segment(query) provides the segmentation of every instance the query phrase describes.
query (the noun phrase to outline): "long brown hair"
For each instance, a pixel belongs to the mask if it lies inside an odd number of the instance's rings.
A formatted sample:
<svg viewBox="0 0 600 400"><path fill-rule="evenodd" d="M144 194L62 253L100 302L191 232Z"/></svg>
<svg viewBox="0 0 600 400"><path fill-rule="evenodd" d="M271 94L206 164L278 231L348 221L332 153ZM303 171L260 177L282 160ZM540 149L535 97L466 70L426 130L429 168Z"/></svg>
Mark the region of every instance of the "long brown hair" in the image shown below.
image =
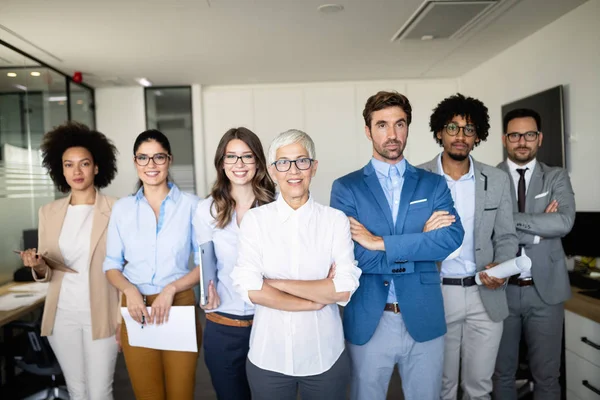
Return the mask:
<svg viewBox="0 0 600 400"><path fill-rule="evenodd" d="M275 186L267 171L266 161L262 145L258 136L248 129L243 127L230 129L224 134L219 143L215 154L214 163L217 173L217 177L210 194L213 199L213 206L210 210L212 217L216 219L216 226L222 229L230 223L236 206L236 202L231 195L231 183L225 173L223 166L223 159L225 155L227 145L231 140L238 139L244 142L250 149L255 157L256 163L256 173L251 182L256 201L254 204L260 206L272 202L275 198ZM216 216L212 213L216 211Z"/></svg>

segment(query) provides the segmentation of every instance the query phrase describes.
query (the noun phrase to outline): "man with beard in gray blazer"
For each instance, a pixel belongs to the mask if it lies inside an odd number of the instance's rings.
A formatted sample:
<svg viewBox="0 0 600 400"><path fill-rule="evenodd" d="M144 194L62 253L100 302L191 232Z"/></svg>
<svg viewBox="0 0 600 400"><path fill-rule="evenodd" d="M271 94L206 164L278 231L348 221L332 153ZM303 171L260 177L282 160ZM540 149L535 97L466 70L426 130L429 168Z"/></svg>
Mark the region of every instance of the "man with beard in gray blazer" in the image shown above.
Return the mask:
<svg viewBox="0 0 600 400"><path fill-rule="evenodd" d="M560 386L558 381L561 361L561 350L564 314L564 303L571 294L565 258L561 240L572 228L575 216L575 203L574 194L567 171L562 168L549 166L535 159L538 149L542 144L541 119L538 113L530 109L518 109L505 114L503 121L503 143L509 158L498 166L511 177L511 194L515 224L519 240L520 251L532 259L532 270L510 278L506 291L510 315L504 322L504 329L494 375L494 396L503 400L517 399L515 376L519 360L519 344L523 331L528 349L529 366L534 380L534 400L560 399Z"/></svg>
<svg viewBox="0 0 600 400"><path fill-rule="evenodd" d="M518 241L514 226L509 177L506 173L494 167L476 161L469 155L475 147L488 138L489 118L487 108L480 100L457 94L441 101L431 115L430 126L434 138L443 148L443 152L427 163L418 167L443 176L446 180L465 231L464 239L461 247L441 263L442 290L447 328L444 353L444 366L441 399L457 399L460 370L461 376L461 388L465 399L489 399L492 391L492 377L502 334L503 320L509 315L505 293L505 279L492 278L484 272L480 274L483 285L477 287L474 277L477 273L516 256L518 249Z"/></svg>

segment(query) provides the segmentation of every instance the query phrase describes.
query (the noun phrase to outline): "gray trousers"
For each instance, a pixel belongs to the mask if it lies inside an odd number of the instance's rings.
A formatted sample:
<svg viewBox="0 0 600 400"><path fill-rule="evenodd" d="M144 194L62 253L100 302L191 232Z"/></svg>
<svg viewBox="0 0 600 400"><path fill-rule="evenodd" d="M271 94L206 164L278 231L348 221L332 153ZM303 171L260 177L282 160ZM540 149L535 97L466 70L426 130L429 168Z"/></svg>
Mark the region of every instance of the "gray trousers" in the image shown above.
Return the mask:
<svg viewBox="0 0 600 400"><path fill-rule="evenodd" d="M534 400L559 400L561 395L560 386L558 380L560 373L564 311L564 304L549 305L543 302L534 286L527 286L521 287L509 284L506 289L509 312L509 316L504 322L504 329L494 375L494 395L496 399L509 400L517 399L515 376L518 367L519 351L519 346L522 330L528 347L529 366L535 383Z"/></svg>
<svg viewBox="0 0 600 400"><path fill-rule="evenodd" d="M441 396L441 400L453 400L457 398L460 371L460 381L464 400L488 400L492 391L492 379L503 328L502 322L495 322L490 319L481 299L478 286L465 287L454 285L443 285L442 289L447 327L447 333L445 337L444 360L444 367Z"/></svg>
<svg viewBox="0 0 600 400"><path fill-rule="evenodd" d="M262 369L253 364L247 358L246 365L246 372L253 400L296 400L299 391L302 400L346 400L350 376L350 359L345 349L338 359L329 370L318 375L306 376L291 376Z"/></svg>

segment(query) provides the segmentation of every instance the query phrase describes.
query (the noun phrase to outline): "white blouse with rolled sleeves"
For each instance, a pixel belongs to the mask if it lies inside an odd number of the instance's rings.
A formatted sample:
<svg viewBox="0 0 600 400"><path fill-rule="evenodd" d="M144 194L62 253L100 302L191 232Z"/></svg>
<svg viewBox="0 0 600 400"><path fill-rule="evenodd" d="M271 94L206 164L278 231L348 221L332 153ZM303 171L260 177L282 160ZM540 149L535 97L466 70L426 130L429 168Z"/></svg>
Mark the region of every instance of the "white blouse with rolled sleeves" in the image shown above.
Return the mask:
<svg viewBox="0 0 600 400"><path fill-rule="evenodd" d="M358 288L361 271L356 265L348 218L340 211L317 203L311 198L299 209L293 210L280 195L275 202L248 211L244 217L240 230L237 262L231 275L234 288L246 302L252 304L247 291L262 289L263 279L318 280L326 278L332 263L336 263L336 273L333 281L336 292L353 292ZM293 376L307 376L320 374L330 369L344 351L344 334L339 310L336 304L331 304L317 311L288 312L257 305L250 340L249 360L259 368ZM347 302L337 303L345 307Z"/></svg>

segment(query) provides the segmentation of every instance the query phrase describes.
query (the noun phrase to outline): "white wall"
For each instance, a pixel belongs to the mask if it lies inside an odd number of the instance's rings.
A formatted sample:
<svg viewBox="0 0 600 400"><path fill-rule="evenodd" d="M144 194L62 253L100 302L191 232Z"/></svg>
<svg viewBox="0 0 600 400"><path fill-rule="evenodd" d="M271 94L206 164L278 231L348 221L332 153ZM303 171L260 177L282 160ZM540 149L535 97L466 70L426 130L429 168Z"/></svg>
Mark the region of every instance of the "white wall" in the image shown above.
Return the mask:
<svg viewBox="0 0 600 400"><path fill-rule="evenodd" d="M105 194L117 197L125 197L134 191L137 180L137 174L133 162L132 148L136 137L146 129L144 99L144 91L142 87L120 87L118 88L103 88L95 90L96 104L96 113L97 129L111 139L119 151L118 160L118 174L110 186L103 190Z"/></svg>
<svg viewBox="0 0 600 400"><path fill-rule="evenodd" d="M575 193L578 211L600 211L600 136L599 132L600 90L600 6L600 0L591 0L461 77L459 81L461 92L481 99L490 110L492 129L488 141L474 151L474 155L483 161L494 164L502 161L502 148L500 137L502 129L501 112L502 105L552 87L562 84L565 89L565 107L566 131L570 138L567 144L567 163Z"/></svg>
<svg viewBox="0 0 600 400"><path fill-rule="evenodd" d="M433 107L442 99L456 92L458 84L456 80L424 80L420 81L390 81L358 82L233 86L203 86L202 99L204 147L203 161L206 167L207 185L211 185L216 175L212 162L217 145L224 132L233 127L244 126L254 131L260 137L266 152L273 137L288 129L294 128L306 131L315 141L319 169L310 189L318 202L328 205L331 185L334 179L360 168L368 162L372 152L371 144L365 136L362 111L368 97L380 90L396 90L407 95L413 106L413 117L405 157L415 165L430 159L440 151L428 128L429 116Z"/></svg>

